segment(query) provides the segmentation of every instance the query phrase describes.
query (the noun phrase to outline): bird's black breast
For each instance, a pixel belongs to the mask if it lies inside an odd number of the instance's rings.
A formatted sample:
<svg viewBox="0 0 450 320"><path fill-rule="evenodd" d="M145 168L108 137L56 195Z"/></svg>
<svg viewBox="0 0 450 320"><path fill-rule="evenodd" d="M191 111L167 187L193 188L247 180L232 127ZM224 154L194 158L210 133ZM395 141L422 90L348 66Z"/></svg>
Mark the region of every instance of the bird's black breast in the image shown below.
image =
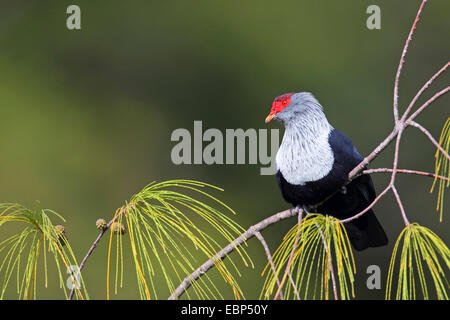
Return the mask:
<svg viewBox="0 0 450 320"><path fill-rule="evenodd" d="M294 206L301 205L313 205L322 201L342 186L345 182L345 176L340 169L334 170L332 169L328 175L319 180L308 182L302 185L298 185L292 184L285 180L281 172L278 170L276 174L277 182L283 196L283 198Z"/></svg>

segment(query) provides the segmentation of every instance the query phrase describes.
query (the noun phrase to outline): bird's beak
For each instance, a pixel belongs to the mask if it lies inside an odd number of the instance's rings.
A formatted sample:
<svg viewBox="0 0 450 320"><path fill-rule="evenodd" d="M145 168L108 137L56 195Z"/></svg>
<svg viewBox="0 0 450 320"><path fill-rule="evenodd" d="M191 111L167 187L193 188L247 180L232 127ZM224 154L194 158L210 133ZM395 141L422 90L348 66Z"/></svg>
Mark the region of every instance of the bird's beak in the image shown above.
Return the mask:
<svg viewBox="0 0 450 320"><path fill-rule="evenodd" d="M268 123L274 118L275 114L273 113L271 113L266 117L265 122L266 123Z"/></svg>

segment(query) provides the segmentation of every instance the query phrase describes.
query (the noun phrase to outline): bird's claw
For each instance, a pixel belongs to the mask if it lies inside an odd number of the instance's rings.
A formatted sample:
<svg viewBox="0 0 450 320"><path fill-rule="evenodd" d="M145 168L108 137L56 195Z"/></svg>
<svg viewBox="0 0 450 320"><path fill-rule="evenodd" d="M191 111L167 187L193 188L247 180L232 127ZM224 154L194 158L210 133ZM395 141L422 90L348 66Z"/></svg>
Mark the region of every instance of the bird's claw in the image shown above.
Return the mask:
<svg viewBox="0 0 450 320"><path fill-rule="evenodd" d="M304 205L303 208L303 210L307 216L308 215L311 213L308 207L309 206Z"/></svg>

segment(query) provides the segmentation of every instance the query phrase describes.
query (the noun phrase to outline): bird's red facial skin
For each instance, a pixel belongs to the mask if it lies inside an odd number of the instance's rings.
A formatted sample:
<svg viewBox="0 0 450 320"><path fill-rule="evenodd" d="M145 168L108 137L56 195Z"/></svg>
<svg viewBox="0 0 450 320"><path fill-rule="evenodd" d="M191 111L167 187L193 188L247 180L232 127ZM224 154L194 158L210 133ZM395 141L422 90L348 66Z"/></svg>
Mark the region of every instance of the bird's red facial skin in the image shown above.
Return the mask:
<svg viewBox="0 0 450 320"><path fill-rule="evenodd" d="M290 103L293 93L289 93L276 97L272 105L271 111L269 115L267 117L265 121L267 123L271 121L275 115L286 108Z"/></svg>

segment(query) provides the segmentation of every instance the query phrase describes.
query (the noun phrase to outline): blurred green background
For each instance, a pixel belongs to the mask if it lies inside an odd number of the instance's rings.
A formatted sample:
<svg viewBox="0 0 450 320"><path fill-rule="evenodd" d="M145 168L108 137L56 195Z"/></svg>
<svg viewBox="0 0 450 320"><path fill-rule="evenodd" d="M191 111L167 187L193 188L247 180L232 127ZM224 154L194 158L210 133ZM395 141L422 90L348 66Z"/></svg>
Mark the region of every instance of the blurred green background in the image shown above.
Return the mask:
<svg viewBox="0 0 450 320"><path fill-rule="evenodd" d="M402 48L420 1L111 1L4 1L0 2L0 202L17 202L33 208L37 199L42 207L51 208L67 217L68 236L80 261L98 233L94 224L98 217L111 218L115 210L148 183L177 178L196 179L222 187L226 191L212 193L237 211L236 221L245 228L278 211L288 208L276 185L275 176L259 176L259 165L173 165L169 154L175 143L170 141L170 134L177 128L185 128L193 132L193 120L203 120L203 128L282 128L279 124L264 125L274 97L285 92L312 91L322 104L329 120L335 127L347 133L363 156L371 151L390 131L393 125L392 110L393 81ZM450 1L429 1L409 49L400 87L400 106L404 108L424 82L448 60L450 47L448 39ZM390 256L396 238L402 228L402 220L393 197L390 193L374 208L390 239L390 246L354 253L357 265L356 296L362 299L383 299ZM428 193L433 179L403 175L398 178L398 187L410 219L429 227L448 243L448 209L441 224L435 210L437 195ZM419 132L409 128L401 144L400 167L434 172L434 148ZM106 296L106 265L107 239L103 240L87 264L84 275L91 298L103 300ZM240 267L243 275L239 280L247 298L258 298L263 282L260 274L266 262L263 250L256 240L250 240L248 249L255 262L255 268ZM437 138L448 114L450 95L446 95L417 119ZM134 267L129 258L125 266L125 285L113 298L138 299ZM285 233L296 221L291 218L262 232L274 252ZM82 31L71 31L66 28L66 7L77 3L81 8ZM366 289L366 269L371 263L381 266L382 290ZM366 29L366 7L375 3L381 7L381 30ZM55 278L46 290L42 286L37 298L58 300L63 297ZM392 164L392 146L371 163L371 168L388 167ZM449 83L448 73L434 83L419 103ZM387 184L388 175L374 175L374 181L378 191ZM13 281L7 299L16 297ZM224 296L232 298L232 291L224 286Z"/></svg>

